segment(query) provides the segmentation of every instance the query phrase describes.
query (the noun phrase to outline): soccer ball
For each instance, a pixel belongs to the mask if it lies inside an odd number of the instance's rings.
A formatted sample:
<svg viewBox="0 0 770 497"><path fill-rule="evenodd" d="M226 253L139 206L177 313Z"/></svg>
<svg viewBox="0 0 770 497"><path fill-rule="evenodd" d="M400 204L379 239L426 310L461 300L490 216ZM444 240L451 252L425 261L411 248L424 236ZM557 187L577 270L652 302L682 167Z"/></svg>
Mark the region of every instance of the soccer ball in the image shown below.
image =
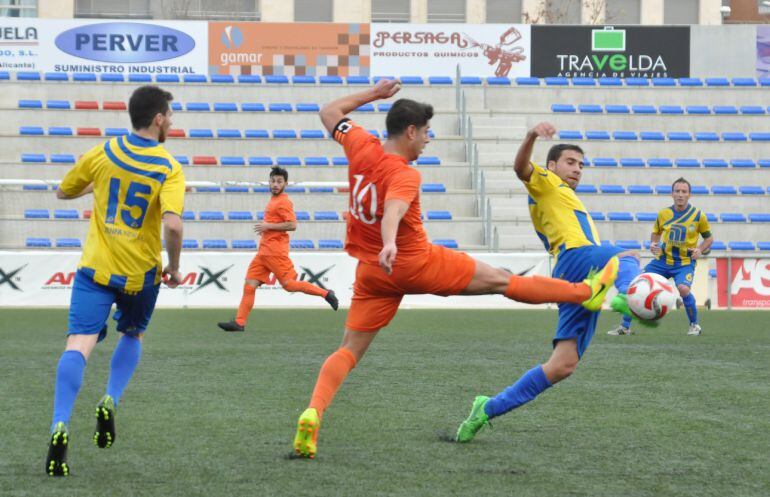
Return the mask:
<svg viewBox="0 0 770 497"><path fill-rule="evenodd" d="M669 283L667 279L660 275L652 273L644 273L637 276L629 285L627 295L629 309L638 318L650 321L659 319L666 315L670 310L675 309L679 294L676 288Z"/></svg>

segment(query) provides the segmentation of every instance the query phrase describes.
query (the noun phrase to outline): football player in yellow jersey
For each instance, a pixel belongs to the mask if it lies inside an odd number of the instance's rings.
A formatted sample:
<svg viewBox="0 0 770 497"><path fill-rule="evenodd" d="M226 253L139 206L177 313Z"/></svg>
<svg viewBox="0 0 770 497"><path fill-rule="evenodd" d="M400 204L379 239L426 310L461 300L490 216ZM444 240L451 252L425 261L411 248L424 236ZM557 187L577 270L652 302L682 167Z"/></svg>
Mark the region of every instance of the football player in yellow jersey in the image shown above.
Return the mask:
<svg viewBox="0 0 770 497"><path fill-rule="evenodd" d="M181 166L162 146L171 125L171 94L155 86L143 86L134 91L129 102L129 112L134 131L131 135L114 138L89 150L65 176L57 192L58 199L74 199L93 192L93 212L86 241L72 290L66 346L57 366L51 434L45 472L52 476L66 476L70 472L66 457L69 442L67 427L82 381L87 359L96 344L106 336L108 319L112 305L118 305L113 317L122 335L112 356L106 392L96 408L97 424L93 440L98 447L107 448L115 441L115 409L141 357L141 342L155 306L162 275L166 277L166 284L173 288L181 282L179 263L183 233L181 216L184 202L185 182ZM161 271L161 219L169 262Z"/></svg>
<svg viewBox="0 0 770 497"><path fill-rule="evenodd" d="M696 262L703 254L708 252L714 240L708 220L701 210L690 205L691 185L685 178L681 177L672 184L673 205L660 210L652 230L650 249L655 258L645 267L644 272L650 272L674 279L683 301L690 322L688 332L689 337L701 335L701 328L698 322L696 302L690 290L693 280ZM607 333L610 335L631 335L631 318L625 315L621 325ZM704 241L699 245L697 244L702 235Z"/></svg>
<svg viewBox="0 0 770 497"><path fill-rule="evenodd" d="M537 234L549 252L557 259L551 276L573 282L581 281L594 271L608 264L615 264L617 274L614 284L620 293L625 293L631 280L639 273L639 254L610 245L602 245L597 231L590 216L575 192L583 173L583 150L576 145L558 144L549 149L545 168L530 161L536 140L540 137L551 138L557 131L550 123L540 123L528 132L519 149L514 164L515 173L524 184L529 194L528 202L533 225ZM479 396L475 398L469 417L460 425L455 439L459 442L469 442L490 419L504 414L530 401L554 384L567 378L574 372L594 333L599 313L590 311L578 305L563 303L558 306L558 323L550 358L544 363L529 370L514 383L493 397Z"/></svg>

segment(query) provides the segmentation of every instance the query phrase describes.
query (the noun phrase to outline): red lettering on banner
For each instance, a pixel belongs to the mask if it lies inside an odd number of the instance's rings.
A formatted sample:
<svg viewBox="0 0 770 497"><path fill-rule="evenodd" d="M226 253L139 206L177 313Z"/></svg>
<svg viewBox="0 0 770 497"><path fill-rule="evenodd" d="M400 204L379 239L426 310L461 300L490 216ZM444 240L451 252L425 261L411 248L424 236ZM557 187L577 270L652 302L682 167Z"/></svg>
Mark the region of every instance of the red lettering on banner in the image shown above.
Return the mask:
<svg viewBox="0 0 770 497"><path fill-rule="evenodd" d="M770 308L770 259L736 258L731 259L730 274L727 273L727 258L718 258L717 263L717 281L718 301L719 307L727 307L728 280L730 282L731 304L734 307Z"/></svg>
<svg viewBox="0 0 770 497"><path fill-rule="evenodd" d="M57 272L46 282L46 286L54 284L58 284L68 286L72 284L74 277L75 273L71 272L66 275L62 272Z"/></svg>

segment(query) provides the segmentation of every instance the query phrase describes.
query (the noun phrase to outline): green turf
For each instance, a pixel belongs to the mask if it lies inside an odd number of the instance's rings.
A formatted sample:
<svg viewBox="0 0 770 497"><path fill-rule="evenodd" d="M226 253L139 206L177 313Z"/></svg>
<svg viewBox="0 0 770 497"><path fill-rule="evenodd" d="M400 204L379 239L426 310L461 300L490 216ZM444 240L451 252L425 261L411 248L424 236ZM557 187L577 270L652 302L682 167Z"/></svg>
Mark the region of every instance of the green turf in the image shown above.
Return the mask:
<svg viewBox="0 0 770 497"><path fill-rule="evenodd" d="M306 406L320 364L339 343L344 314L327 311L255 311L246 334L225 334L216 330L215 321L231 317L227 310L156 311L139 369L117 412L117 443L108 450L93 446L94 406L102 395L116 334L112 333L92 354L70 427L70 465L73 477L53 480L43 473L56 363L64 342L65 310L2 310L0 322L0 427L0 495L113 496L327 495L616 496L770 496L770 473L767 469L770 444L770 338L767 312L702 312L702 337L688 337L682 310L658 327L630 337L607 337L604 332L616 324L616 317L602 316L596 338L575 375L525 407L496 420L467 446L448 442L477 394L494 394L548 355L556 316L553 311L402 311L346 382L324 420L316 461L288 460L296 418Z"/></svg>

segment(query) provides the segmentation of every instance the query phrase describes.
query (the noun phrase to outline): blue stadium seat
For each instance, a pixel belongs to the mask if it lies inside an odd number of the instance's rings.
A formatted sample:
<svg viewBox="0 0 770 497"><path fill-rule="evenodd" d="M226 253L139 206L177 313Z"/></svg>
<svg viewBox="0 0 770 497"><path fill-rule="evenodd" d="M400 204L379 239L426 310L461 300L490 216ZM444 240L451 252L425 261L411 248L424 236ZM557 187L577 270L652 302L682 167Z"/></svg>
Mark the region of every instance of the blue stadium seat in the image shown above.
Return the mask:
<svg viewBox="0 0 770 497"><path fill-rule="evenodd" d="M246 164L244 158L240 156L222 156L219 161L221 166L243 166Z"/></svg>
<svg viewBox="0 0 770 497"><path fill-rule="evenodd" d="M238 75L237 79L239 84L254 84L261 83L262 79L260 75Z"/></svg>
<svg viewBox="0 0 770 497"><path fill-rule="evenodd" d="M280 166L300 166L301 162L300 158L295 156L280 156L276 158L276 164ZM304 188L302 190L304 193Z"/></svg>
<svg viewBox="0 0 770 497"><path fill-rule="evenodd" d="M634 240L616 240L615 245L621 248L628 250L638 250L642 248L642 244L638 241Z"/></svg>
<svg viewBox="0 0 770 497"><path fill-rule="evenodd" d="M195 191L201 193L219 193L222 191L220 186L200 186L196 187L195 186Z"/></svg>
<svg viewBox="0 0 770 497"><path fill-rule="evenodd" d="M707 219L710 223L714 223L718 222L718 219L716 215L712 213L706 213L706 217Z"/></svg>
<svg viewBox="0 0 770 497"><path fill-rule="evenodd" d="M429 220L451 220L452 216L450 212L445 210L428 210L426 213L426 218Z"/></svg>
<svg viewBox="0 0 770 497"><path fill-rule="evenodd" d="M185 249L198 249L199 247L198 241L193 239L183 239L182 248Z"/></svg>
<svg viewBox="0 0 770 497"><path fill-rule="evenodd" d="M308 190L309 193L333 193L334 191L334 187L328 186L318 186L314 187L309 187Z"/></svg>
<svg viewBox="0 0 770 497"><path fill-rule="evenodd" d="M757 162L758 166L761 168L770 168L770 159L759 159Z"/></svg>
<svg viewBox="0 0 770 497"><path fill-rule="evenodd" d="M272 112L291 112L292 110L292 105L289 103L270 103L268 106L269 111Z"/></svg>
<svg viewBox="0 0 770 497"><path fill-rule="evenodd" d="M626 114L630 113L629 107L626 105L605 105L605 111L609 114Z"/></svg>
<svg viewBox="0 0 770 497"><path fill-rule="evenodd" d="M631 77L629 77L625 79L626 86L638 87L643 86L649 86L649 81L647 78Z"/></svg>
<svg viewBox="0 0 770 497"><path fill-rule="evenodd" d="M380 112L388 112L392 107L392 103L389 103L385 102L387 103L382 103L378 104L377 109Z"/></svg>
<svg viewBox="0 0 770 497"><path fill-rule="evenodd" d="M663 141L665 138L664 134L661 132L643 131L639 133L639 135L641 140L646 141Z"/></svg>
<svg viewBox="0 0 770 497"><path fill-rule="evenodd" d="M654 193L653 188L649 185L629 185L628 190L628 194L648 194L650 195Z"/></svg>
<svg viewBox="0 0 770 497"><path fill-rule="evenodd" d="M746 185L744 186L739 186L738 191L743 195L765 195L764 189L760 186L756 185Z"/></svg>
<svg viewBox="0 0 770 497"><path fill-rule="evenodd" d="M652 78L652 82L653 86L664 87L671 87L676 86L676 80L673 78Z"/></svg>
<svg viewBox="0 0 770 497"><path fill-rule="evenodd" d="M221 211L200 211L199 216L200 221L217 221L224 220L224 213Z"/></svg>
<svg viewBox="0 0 770 497"><path fill-rule="evenodd" d="M687 132L668 132L668 141L692 141L692 137L691 133Z"/></svg>
<svg viewBox="0 0 770 497"><path fill-rule="evenodd" d="M39 72L29 71L23 71L21 72L17 72L17 81L39 81L41 78Z"/></svg>
<svg viewBox="0 0 770 497"><path fill-rule="evenodd" d="M618 163L614 158L593 158L593 165L597 167L617 167Z"/></svg>
<svg viewBox="0 0 770 497"><path fill-rule="evenodd" d="M454 239L433 239L432 244L445 247L445 248L456 249L458 248L458 244L456 240Z"/></svg>
<svg viewBox="0 0 770 497"><path fill-rule="evenodd" d="M558 133L559 139L568 140L582 140L583 136L580 131L570 130L566 130L564 131L559 131Z"/></svg>
<svg viewBox="0 0 770 497"><path fill-rule="evenodd" d="M440 183L424 183L421 188L421 191L425 193L442 193L446 192L446 188L444 184Z"/></svg>
<svg viewBox="0 0 770 497"><path fill-rule="evenodd" d="M319 80L320 84L335 84L333 85L343 84L343 80L342 77L338 76L322 75L323 76L319 76Z"/></svg>
<svg viewBox="0 0 770 497"><path fill-rule="evenodd" d="M745 215L741 213L721 213L720 216L721 222L728 223L743 223L747 222Z"/></svg>
<svg viewBox="0 0 770 497"><path fill-rule="evenodd" d="M725 87L730 86L730 83L728 79L724 78L706 78L705 80L706 86Z"/></svg>
<svg viewBox="0 0 770 497"><path fill-rule="evenodd" d="M416 162L417 165L440 165L440 161L439 157L435 156L422 156L417 159Z"/></svg>
<svg viewBox="0 0 770 497"><path fill-rule="evenodd" d="M31 153L21 153L21 163L42 163L46 162L46 158L45 154Z"/></svg>
<svg viewBox="0 0 770 497"><path fill-rule="evenodd" d="M662 105L658 107L661 114L683 114L684 112L681 106L675 105Z"/></svg>
<svg viewBox="0 0 770 497"><path fill-rule="evenodd" d="M717 277L717 270L715 269L710 269L708 273L710 278L712 278L712 279Z"/></svg>
<svg viewBox="0 0 770 497"><path fill-rule="evenodd" d="M264 104L260 103L242 103L241 106L241 110L245 112L265 112L265 108Z"/></svg>
<svg viewBox="0 0 770 497"><path fill-rule="evenodd" d="M224 188L224 192L227 193L249 193L250 190L248 186L240 185L231 185L229 186L225 186Z"/></svg>
<svg viewBox="0 0 770 497"><path fill-rule="evenodd" d="M636 132L630 131L613 131L613 139L618 140L629 140L634 141L638 139Z"/></svg>
<svg viewBox="0 0 770 497"><path fill-rule="evenodd" d="M331 239L322 239L318 241L318 249L343 249L343 243L341 240Z"/></svg>
<svg viewBox="0 0 770 497"><path fill-rule="evenodd" d="M315 247L313 240L301 239L290 240L290 249L314 249Z"/></svg>
<svg viewBox="0 0 770 497"><path fill-rule="evenodd" d="M373 129L371 129L367 130L368 133L378 138L380 138L380 135L378 131Z"/></svg>
<svg viewBox="0 0 770 497"><path fill-rule="evenodd" d="M714 106L713 108L714 114L721 115L733 115L738 113L737 107L733 106Z"/></svg>
<svg viewBox="0 0 770 497"><path fill-rule="evenodd" d="M645 167L645 161L641 158L620 158L620 165L627 168L630 167Z"/></svg>
<svg viewBox="0 0 770 497"><path fill-rule="evenodd" d="M297 134L295 130L285 129L280 129L278 130L273 130L272 137L276 139L297 139Z"/></svg>
<svg viewBox="0 0 770 497"><path fill-rule="evenodd" d="M535 77L516 77L515 80L516 84L520 86L540 86L540 79ZM487 83L491 85L509 85L511 82L509 78L503 78L487 78Z"/></svg>
<svg viewBox="0 0 770 497"><path fill-rule="evenodd" d="M50 212L46 209L25 209L24 214L24 219L46 219L50 218Z"/></svg>
<svg viewBox="0 0 770 497"><path fill-rule="evenodd" d="M691 188L691 193L694 195L707 195L709 194L709 190L707 186L701 185L692 185Z"/></svg>
<svg viewBox="0 0 770 497"><path fill-rule="evenodd" d="M300 130L300 139L322 139L326 137L324 131L320 130Z"/></svg>
<svg viewBox="0 0 770 497"><path fill-rule="evenodd" d="M418 76L401 76L400 79L399 77L400 81L403 85L423 85L424 81L422 77ZM451 83L451 78L450 80L450 85Z"/></svg>
<svg viewBox="0 0 770 497"><path fill-rule="evenodd" d="M217 129L217 138L241 138L242 136L241 131L237 129Z"/></svg>
<svg viewBox="0 0 770 497"><path fill-rule="evenodd" d="M349 162L347 158L343 156L344 157L333 157L332 160L332 165L335 166L345 166L349 165Z"/></svg>
<svg viewBox="0 0 770 497"><path fill-rule="evenodd" d="M698 87L703 86L703 82L698 78L679 78L679 82L680 86L687 87Z"/></svg>
<svg viewBox="0 0 770 497"><path fill-rule="evenodd" d="M575 192L580 193L598 193L598 191L595 185L589 184L579 184L576 188Z"/></svg>
<svg viewBox="0 0 770 497"><path fill-rule="evenodd" d="M727 244L730 250L748 251L752 251L756 250L754 243L750 241L732 241Z"/></svg>
<svg viewBox="0 0 770 497"><path fill-rule="evenodd" d="M730 141L734 142L739 141L737 142L747 141L747 138L745 134L741 132L722 132L722 139L725 141Z"/></svg>
<svg viewBox="0 0 770 497"><path fill-rule="evenodd" d="M655 106L649 105L632 105L631 108L632 112L636 114L656 114L657 112Z"/></svg>
<svg viewBox="0 0 770 497"><path fill-rule="evenodd" d="M76 161L74 154L51 154L50 159L50 163L67 164L74 164Z"/></svg>
<svg viewBox="0 0 770 497"><path fill-rule="evenodd" d="M305 157L304 162L306 166L329 166L330 163L327 157L317 156L312 157Z"/></svg>
<svg viewBox="0 0 770 497"><path fill-rule="evenodd" d="M38 109L43 107L43 104L41 100L22 99L18 101L18 108L38 108Z"/></svg>
<svg viewBox="0 0 770 497"><path fill-rule="evenodd" d="M67 73L63 72L46 72L44 75L44 81L69 81L69 77Z"/></svg>
<svg viewBox="0 0 770 497"><path fill-rule="evenodd" d="M142 83L151 82L152 80L151 75L147 74L140 74L130 73L128 76L128 81L134 83Z"/></svg>
<svg viewBox="0 0 770 497"><path fill-rule="evenodd" d="M601 193L608 194L625 194L626 192L624 187L620 185L615 185L601 184L600 189Z"/></svg>
<svg viewBox="0 0 770 497"><path fill-rule="evenodd" d="M741 106L740 109L741 114L748 115L761 115L765 114L765 109L761 106Z"/></svg>
<svg viewBox="0 0 770 497"><path fill-rule="evenodd" d="M487 84L491 86L507 86L511 84L511 80L506 77L487 77ZM534 84L530 82L524 83L519 81L520 77L516 79L518 85L527 84L527 85ZM529 81L530 81L530 78L525 78ZM539 81L536 83L539 84Z"/></svg>
<svg viewBox="0 0 770 497"><path fill-rule="evenodd" d="M108 137L119 136L125 136L130 134L129 130L126 128L105 128L104 131L104 135Z"/></svg>
<svg viewBox="0 0 770 497"><path fill-rule="evenodd" d="M649 167L655 167L659 168L664 167L668 168L674 166L671 160L667 158L650 158L647 162Z"/></svg>
<svg viewBox="0 0 770 497"><path fill-rule="evenodd" d="M753 223L770 223L770 213L752 213L748 215L749 221Z"/></svg>
<svg viewBox="0 0 770 497"><path fill-rule="evenodd" d="M757 85L756 79L752 78L733 78L732 81L733 86L740 87L753 87Z"/></svg>
<svg viewBox="0 0 770 497"><path fill-rule="evenodd" d="M313 216L316 221L337 221L340 219L339 214L335 211L315 211Z"/></svg>
<svg viewBox="0 0 770 497"><path fill-rule="evenodd" d="M172 102L171 105L172 110L176 112L184 110L180 102Z"/></svg>
<svg viewBox="0 0 770 497"><path fill-rule="evenodd" d="M286 75L265 75L264 78L265 83L270 84L288 84L289 81Z"/></svg>
<svg viewBox="0 0 770 497"><path fill-rule="evenodd" d="M657 213L653 212L637 212L636 215L636 220L640 222L654 222L657 218Z"/></svg>
<svg viewBox="0 0 770 497"><path fill-rule="evenodd" d="M157 74L155 77L155 81L159 83L177 83L181 80L179 80L179 76L175 74Z"/></svg>
<svg viewBox="0 0 770 497"><path fill-rule="evenodd" d="M270 193L271 189L267 186L256 186L252 189L254 193ZM261 218L260 216L260 212L258 212L258 219L263 219L263 212Z"/></svg>
<svg viewBox="0 0 770 497"><path fill-rule="evenodd" d="M316 80L314 76L310 75L296 75L292 77L292 83L295 84L315 84Z"/></svg>
<svg viewBox="0 0 770 497"><path fill-rule="evenodd" d="M179 155L175 155L174 157L176 161L180 163L182 165L189 165L189 159L187 156Z"/></svg>
<svg viewBox="0 0 770 497"><path fill-rule="evenodd" d="M603 109L601 105L593 104L581 104L577 106L580 113L602 113Z"/></svg>
<svg viewBox="0 0 770 497"><path fill-rule="evenodd" d="M215 102L213 108L215 112L237 112L238 110L237 104L233 102Z"/></svg>
<svg viewBox="0 0 770 497"><path fill-rule="evenodd" d="M311 220L309 212L305 211L296 211L295 214L296 219L300 221L307 221Z"/></svg>
<svg viewBox="0 0 770 497"><path fill-rule="evenodd" d="M687 114L702 115L707 115L711 113L711 109L707 106L697 105L691 106L686 106L686 110Z"/></svg>
<svg viewBox="0 0 770 497"><path fill-rule="evenodd" d="M232 75L228 74L212 74L210 77L210 82L218 84L230 84L234 83L234 79Z"/></svg>
<svg viewBox="0 0 770 497"><path fill-rule="evenodd" d="M544 81L547 86L569 86L569 79L565 77L544 77Z"/></svg>
<svg viewBox="0 0 770 497"><path fill-rule="evenodd" d="M21 126L19 129L19 135L44 135L44 131L43 127L35 126Z"/></svg>
<svg viewBox="0 0 770 497"><path fill-rule="evenodd" d="M74 209L54 209L53 219L78 219L79 217L78 211Z"/></svg>
<svg viewBox="0 0 770 497"><path fill-rule="evenodd" d="M675 161L676 166L682 168L699 168L701 165L698 159L690 158L677 158Z"/></svg>
<svg viewBox="0 0 770 497"><path fill-rule="evenodd" d="M727 249L727 247L725 243L721 241L714 241L711 247L711 250L723 251Z"/></svg>
<svg viewBox="0 0 770 497"><path fill-rule="evenodd" d="M770 133L766 132L750 132L749 134L749 138L753 141L770 141Z"/></svg>
<svg viewBox="0 0 770 497"><path fill-rule="evenodd" d="M248 159L248 166L272 166L273 162L272 158L267 156L249 156Z"/></svg>
<svg viewBox="0 0 770 497"><path fill-rule="evenodd" d="M202 243L203 249L225 249L229 247L225 239L204 239Z"/></svg>
<svg viewBox="0 0 770 497"><path fill-rule="evenodd" d="M620 78L614 77L602 77L598 78L598 84L601 86L622 86L622 81Z"/></svg>
<svg viewBox="0 0 770 497"><path fill-rule="evenodd" d="M634 221L632 214L629 212L608 212L607 217L609 221Z"/></svg>
<svg viewBox="0 0 770 497"><path fill-rule="evenodd" d="M183 77L183 81L186 83L204 83L208 82L207 76L202 74L185 74Z"/></svg>
<svg viewBox="0 0 770 497"><path fill-rule="evenodd" d="M56 238L55 244L57 248L81 248L81 241L77 238L72 238L67 237L63 238Z"/></svg>
<svg viewBox="0 0 770 497"><path fill-rule="evenodd" d="M695 136L696 141L719 141L719 137L717 133L713 132L697 132L696 131Z"/></svg>
<svg viewBox="0 0 770 497"><path fill-rule="evenodd" d="M737 190L734 186L720 185L715 185L710 189L714 195L737 195Z"/></svg>
<svg viewBox="0 0 770 497"><path fill-rule="evenodd" d="M732 159L729 164L734 168L756 168L756 165L754 161L750 159Z"/></svg>
<svg viewBox="0 0 770 497"><path fill-rule="evenodd" d="M257 248L257 244L255 240L232 240L231 247L234 249L241 249L252 250Z"/></svg>
<svg viewBox="0 0 770 497"><path fill-rule="evenodd" d="M245 138L258 139L269 138L269 131L262 129L246 129L245 132Z"/></svg>
<svg viewBox="0 0 770 497"><path fill-rule="evenodd" d="M193 211L189 211L185 210L182 215L182 219L185 221L193 221L196 219L195 214Z"/></svg>
<svg viewBox="0 0 770 497"><path fill-rule="evenodd" d="M10 75L8 71L0 71L0 80L10 80Z"/></svg>
<svg viewBox="0 0 770 497"><path fill-rule="evenodd" d="M359 84L367 85L371 83L369 77L365 76L348 76L346 79L348 85Z"/></svg>
<svg viewBox="0 0 770 497"><path fill-rule="evenodd" d="M603 212L595 211L590 211L589 214L594 221L606 221L606 217Z"/></svg>
<svg viewBox="0 0 770 497"><path fill-rule="evenodd" d="M759 241L761 242L757 242L757 246L758 250L765 251L770 251L770 242L764 241Z"/></svg>
<svg viewBox="0 0 770 497"><path fill-rule="evenodd" d="M51 240L47 238L33 237L28 237L25 243L26 247L31 248L50 248L52 245Z"/></svg>
<svg viewBox="0 0 770 497"><path fill-rule="evenodd" d="M596 81L594 78L588 77L574 77L573 76L572 81L573 86L596 86Z"/></svg>
<svg viewBox="0 0 770 497"><path fill-rule="evenodd" d="M46 100L46 108L51 109L67 110L71 109L71 103L67 100Z"/></svg>
<svg viewBox="0 0 770 497"><path fill-rule="evenodd" d="M463 85L480 85L482 84L482 80L480 77L474 76L461 76L460 80L460 84Z"/></svg>
<svg viewBox="0 0 770 497"><path fill-rule="evenodd" d="M552 104L551 107L552 112L559 113L572 113L576 112L574 105L570 104Z"/></svg>
<svg viewBox="0 0 770 497"><path fill-rule="evenodd" d="M395 76L389 75L377 75L379 76L374 76L372 79L372 83L375 84L384 79L385 80L391 80L396 79Z"/></svg>
<svg viewBox="0 0 770 497"><path fill-rule="evenodd" d="M318 104L312 103L297 103L295 107L297 112L319 112L320 108Z"/></svg>
<svg viewBox="0 0 770 497"><path fill-rule="evenodd" d="M209 129L189 129L189 138L213 138L213 131Z"/></svg>
<svg viewBox="0 0 770 497"><path fill-rule="evenodd" d="M26 184L21 187L25 191L39 191L48 190L48 189L47 185L43 184Z"/></svg>

